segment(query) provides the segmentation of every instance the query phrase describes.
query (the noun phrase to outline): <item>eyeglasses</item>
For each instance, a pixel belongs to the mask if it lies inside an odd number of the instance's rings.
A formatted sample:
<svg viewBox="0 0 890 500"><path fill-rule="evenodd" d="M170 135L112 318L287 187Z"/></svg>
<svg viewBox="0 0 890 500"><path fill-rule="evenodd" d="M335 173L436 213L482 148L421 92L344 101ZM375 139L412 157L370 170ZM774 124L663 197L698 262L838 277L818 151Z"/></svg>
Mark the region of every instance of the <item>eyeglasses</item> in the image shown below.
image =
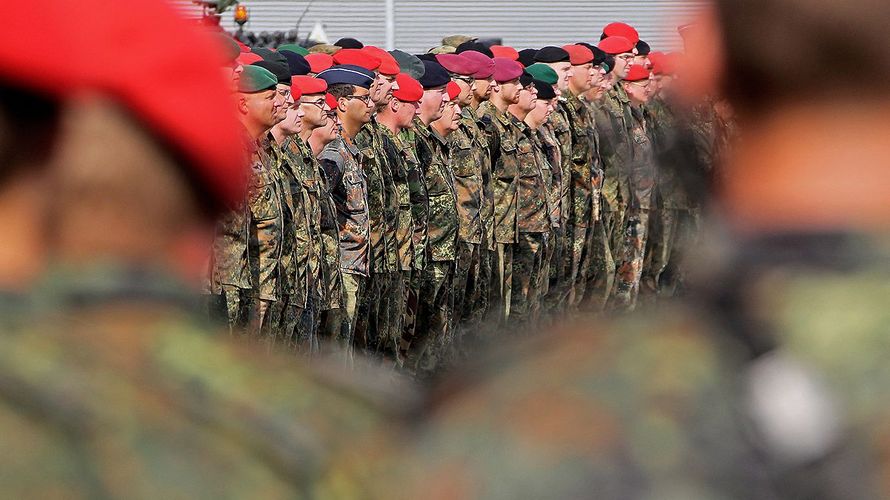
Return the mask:
<svg viewBox="0 0 890 500"><path fill-rule="evenodd" d="M291 96L291 91L288 89L278 89L277 91L279 95L283 96L283 97L287 98Z"/></svg>
<svg viewBox="0 0 890 500"><path fill-rule="evenodd" d="M618 55L615 57L625 61L629 61L635 58L635 55L631 53L629 53L625 54Z"/></svg>
<svg viewBox="0 0 890 500"><path fill-rule="evenodd" d="M328 111L323 113L327 116L327 118L334 120L337 118L337 112L335 111Z"/></svg>
<svg viewBox="0 0 890 500"><path fill-rule="evenodd" d="M456 75L452 77L455 80L459 80L464 82L470 85L474 84L476 80L474 77L470 76L462 76Z"/></svg>
<svg viewBox="0 0 890 500"><path fill-rule="evenodd" d="M312 101L301 100L300 103L303 104L313 105L319 107L317 108L323 109L326 103L326 102L325 98L319 98L318 100Z"/></svg>
<svg viewBox="0 0 890 500"><path fill-rule="evenodd" d="M364 104L368 105L371 101L371 97L369 93L368 95L351 95L343 96L347 99L356 99L361 100Z"/></svg>

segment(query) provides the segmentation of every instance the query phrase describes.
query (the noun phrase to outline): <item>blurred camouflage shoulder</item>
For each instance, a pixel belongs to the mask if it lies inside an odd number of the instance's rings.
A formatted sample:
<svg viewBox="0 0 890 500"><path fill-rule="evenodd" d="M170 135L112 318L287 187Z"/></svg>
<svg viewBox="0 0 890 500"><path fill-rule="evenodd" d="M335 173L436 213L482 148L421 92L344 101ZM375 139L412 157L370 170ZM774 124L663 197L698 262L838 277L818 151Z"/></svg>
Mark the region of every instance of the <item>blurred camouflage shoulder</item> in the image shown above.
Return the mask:
<svg viewBox="0 0 890 500"><path fill-rule="evenodd" d="M369 365L350 374L340 365L323 360L295 367L295 359L261 355L233 343L193 315L191 297L183 294L179 285L139 274L106 273L52 279L40 294L30 320L0 334L0 444L0 495L7 498L48 497L84 498L109 497L160 498L309 497L312 480L323 473L340 448L356 446L375 429L398 421L413 403L414 388Z"/></svg>

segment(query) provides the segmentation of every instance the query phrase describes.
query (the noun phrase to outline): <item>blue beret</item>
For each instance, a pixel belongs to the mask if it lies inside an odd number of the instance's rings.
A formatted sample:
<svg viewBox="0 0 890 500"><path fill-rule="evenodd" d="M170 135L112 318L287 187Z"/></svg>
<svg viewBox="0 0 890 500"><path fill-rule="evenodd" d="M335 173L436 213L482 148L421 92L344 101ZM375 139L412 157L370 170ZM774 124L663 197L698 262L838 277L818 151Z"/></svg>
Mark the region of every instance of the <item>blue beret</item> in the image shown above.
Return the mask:
<svg viewBox="0 0 890 500"><path fill-rule="evenodd" d="M295 76L298 75L306 75L311 71L311 67L305 57L295 52L288 50L283 50L278 52L285 57L290 70L291 75Z"/></svg>
<svg viewBox="0 0 890 500"><path fill-rule="evenodd" d="M447 70L442 65L435 61L424 60L423 62L425 69L424 75L418 80L425 90L447 85L450 80L450 76Z"/></svg>
<svg viewBox="0 0 890 500"><path fill-rule="evenodd" d="M366 88L370 87L375 78L375 74L371 71L355 65L338 65L321 72L316 76L326 81L328 85L343 84L347 84Z"/></svg>

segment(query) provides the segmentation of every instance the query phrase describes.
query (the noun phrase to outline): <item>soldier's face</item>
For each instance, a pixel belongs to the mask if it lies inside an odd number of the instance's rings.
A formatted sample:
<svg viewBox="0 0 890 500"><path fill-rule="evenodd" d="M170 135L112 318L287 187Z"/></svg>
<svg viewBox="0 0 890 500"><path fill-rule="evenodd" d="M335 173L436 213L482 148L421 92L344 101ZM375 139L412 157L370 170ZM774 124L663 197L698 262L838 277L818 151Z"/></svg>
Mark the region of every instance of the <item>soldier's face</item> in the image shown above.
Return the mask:
<svg viewBox="0 0 890 500"><path fill-rule="evenodd" d="M458 129L460 114L460 108L456 101L449 101L445 103L442 115L439 121L443 126L443 130L447 134Z"/></svg>
<svg viewBox="0 0 890 500"><path fill-rule="evenodd" d="M327 115L325 111L326 107L324 95L319 94L302 96L300 103L300 107L303 113L303 126L310 129L321 127L326 125L328 121Z"/></svg>
<svg viewBox="0 0 890 500"><path fill-rule="evenodd" d="M587 91L590 87L593 74L593 67L591 63L573 66L572 70L573 74L569 81L569 86L577 93L582 93Z"/></svg>
<svg viewBox="0 0 890 500"><path fill-rule="evenodd" d="M420 114L420 102L407 102L399 101L399 108L396 114L398 118L397 122L399 127L406 128L410 127L413 122L414 118Z"/></svg>
<svg viewBox="0 0 890 500"><path fill-rule="evenodd" d="M534 109L528 114L528 120L538 126L545 123L549 118L554 108L555 99L546 100L540 99L536 99Z"/></svg>
<svg viewBox="0 0 890 500"><path fill-rule="evenodd" d="M485 101L490 99L492 90L497 86L492 77L487 79L477 79L474 94L477 100L481 101Z"/></svg>
<svg viewBox="0 0 890 500"><path fill-rule="evenodd" d="M472 100L475 91L476 85L475 79L459 78L455 78L454 80L460 88L461 91L456 100L460 106L468 106Z"/></svg>
<svg viewBox="0 0 890 500"><path fill-rule="evenodd" d="M271 89L265 91L249 94L242 94L245 112L249 119L254 122L263 126L268 129L275 125L279 121L278 116L280 107L278 107L279 97L275 89Z"/></svg>
<svg viewBox="0 0 890 500"><path fill-rule="evenodd" d="M613 73L617 79L621 79L625 78L629 72L630 66L635 57L633 53L623 53L615 56L615 66Z"/></svg>
<svg viewBox="0 0 890 500"><path fill-rule="evenodd" d="M436 89L425 90L422 99L420 109L420 115L427 124L437 120L441 117L444 110L444 106L448 99L447 93L444 86Z"/></svg>
<svg viewBox="0 0 890 500"><path fill-rule="evenodd" d="M520 93L522 89L518 78L507 82L502 82L498 84L499 93L504 101L510 104L515 104L519 103Z"/></svg>
<svg viewBox="0 0 890 500"><path fill-rule="evenodd" d="M557 74L558 80L557 85L560 90L567 90L569 79L573 76L574 72L573 67L570 62L560 62L558 63L549 63L549 65Z"/></svg>
<svg viewBox="0 0 890 500"><path fill-rule="evenodd" d="M371 88L372 101L378 106L388 103L392 96L393 87L395 86L395 77L393 76L378 74Z"/></svg>
<svg viewBox="0 0 890 500"><path fill-rule="evenodd" d="M634 63L632 64L648 67L650 66L650 62L648 56L649 55L636 55L634 58Z"/></svg>
<svg viewBox="0 0 890 500"><path fill-rule="evenodd" d="M366 123L370 122L372 112L374 108L373 100L371 97L370 89L355 86L351 97L340 99L340 104L341 110L345 108L343 112L343 119L347 119L355 123Z"/></svg>
<svg viewBox="0 0 890 500"><path fill-rule="evenodd" d="M634 102L639 104L643 104L649 101L651 82L650 80L642 80L644 81L630 82L625 82L624 86L629 98Z"/></svg>
<svg viewBox="0 0 890 500"><path fill-rule="evenodd" d="M280 123L279 127L285 136L299 134L303 128L303 118L305 114L298 103L292 103L287 107L285 119Z"/></svg>
<svg viewBox="0 0 890 500"><path fill-rule="evenodd" d="M276 107L277 105L276 114L277 121L276 123L284 120L290 103L292 102L291 97L290 86L283 84L278 84L276 87Z"/></svg>
<svg viewBox="0 0 890 500"><path fill-rule="evenodd" d="M532 111L535 108L537 100L537 91L533 85L529 85L529 86L521 89L517 105L522 111L527 113Z"/></svg>

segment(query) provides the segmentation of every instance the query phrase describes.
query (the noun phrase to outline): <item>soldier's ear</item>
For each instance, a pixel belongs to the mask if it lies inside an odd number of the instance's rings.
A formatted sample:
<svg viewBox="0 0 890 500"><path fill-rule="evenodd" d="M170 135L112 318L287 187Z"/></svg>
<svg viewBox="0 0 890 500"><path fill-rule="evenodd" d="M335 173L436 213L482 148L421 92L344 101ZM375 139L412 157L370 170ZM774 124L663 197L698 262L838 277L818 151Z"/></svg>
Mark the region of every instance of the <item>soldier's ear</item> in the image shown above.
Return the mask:
<svg viewBox="0 0 890 500"><path fill-rule="evenodd" d="M393 113L397 113L399 111L401 104L398 99L392 98L389 103L390 109Z"/></svg>
<svg viewBox="0 0 890 500"><path fill-rule="evenodd" d="M246 100L246 98L242 95L238 97L237 108L238 112L243 115L249 114L248 113L248 108Z"/></svg>

